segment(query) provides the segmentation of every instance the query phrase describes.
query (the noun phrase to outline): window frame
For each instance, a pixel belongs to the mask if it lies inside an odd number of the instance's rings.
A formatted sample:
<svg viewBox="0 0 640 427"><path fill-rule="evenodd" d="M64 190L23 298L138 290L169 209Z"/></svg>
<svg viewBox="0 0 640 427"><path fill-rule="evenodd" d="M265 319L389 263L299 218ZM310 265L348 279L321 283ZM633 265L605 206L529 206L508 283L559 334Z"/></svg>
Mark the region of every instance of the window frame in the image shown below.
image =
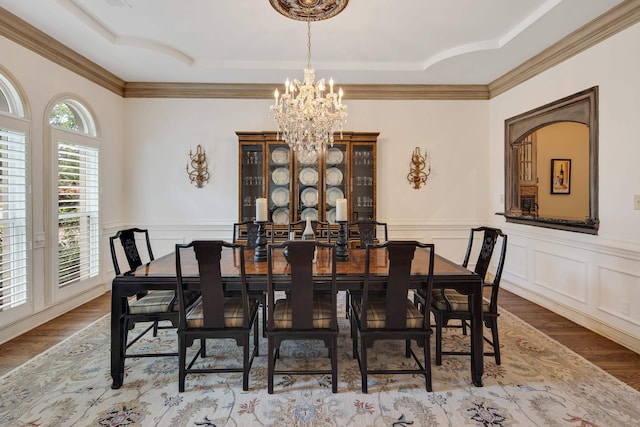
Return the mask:
<svg viewBox="0 0 640 427"><path fill-rule="evenodd" d="M74 297L80 293L101 285L103 269L101 259L102 220L101 216L102 200L101 194L102 166L101 140L98 135L95 117L85 102L80 100L76 97L66 96L58 98L50 103L45 120L48 130L48 140L50 148L49 195L47 220L49 225L48 237L51 244L48 252L49 264L48 275L53 302L57 302ZM98 221L95 239L91 244L96 250L95 258L97 265L97 269L95 273L86 278L73 281L60 287L59 278L59 232L58 189L59 185L58 176L58 145L61 142L66 144L83 146L97 150L98 161L98 183L97 187L98 197ZM61 103L65 103L71 108L74 114L82 114L78 121L79 130L67 129L50 124L50 116L54 107Z"/></svg>

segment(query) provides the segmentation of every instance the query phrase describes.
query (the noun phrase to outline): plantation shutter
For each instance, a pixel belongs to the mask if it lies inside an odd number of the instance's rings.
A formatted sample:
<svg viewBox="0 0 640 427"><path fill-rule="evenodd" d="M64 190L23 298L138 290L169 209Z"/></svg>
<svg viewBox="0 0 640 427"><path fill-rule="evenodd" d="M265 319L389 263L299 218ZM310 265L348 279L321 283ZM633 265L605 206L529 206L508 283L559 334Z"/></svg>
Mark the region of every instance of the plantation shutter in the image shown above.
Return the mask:
<svg viewBox="0 0 640 427"><path fill-rule="evenodd" d="M78 144L58 142L58 217L59 233L58 270L59 286L63 286L73 282L89 278L99 274L99 182L98 167L99 153L98 149Z"/></svg>
<svg viewBox="0 0 640 427"><path fill-rule="evenodd" d="M12 309L27 302L27 248L26 166L26 133L0 128L0 311Z"/></svg>

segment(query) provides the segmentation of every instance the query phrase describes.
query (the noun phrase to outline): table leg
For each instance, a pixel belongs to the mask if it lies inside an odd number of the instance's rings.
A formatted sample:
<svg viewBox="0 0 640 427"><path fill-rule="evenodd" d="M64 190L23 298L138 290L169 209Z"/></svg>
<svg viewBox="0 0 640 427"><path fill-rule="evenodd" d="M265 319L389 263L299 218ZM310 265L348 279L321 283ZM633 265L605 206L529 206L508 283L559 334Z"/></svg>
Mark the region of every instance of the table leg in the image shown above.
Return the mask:
<svg viewBox="0 0 640 427"><path fill-rule="evenodd" d="M112 286L111 317L111 376L113 380L111 388L116 389L120 388L123 383L124 377L124 349L122 341L124 336L124 327L123 311L124 307L123 298L118 291L118 286Z"/></svg>
<svg viewBox="0 0 640 427"><path fill-rule="evenodd" d="M478 280L474 283L472 291L469 295L469 305L471 312L471 369L472 381L475 386L479 387L483 387L482 375L483 377L483 321L482 317L483 309L482 305L483 299L482 281Z"/></svg>

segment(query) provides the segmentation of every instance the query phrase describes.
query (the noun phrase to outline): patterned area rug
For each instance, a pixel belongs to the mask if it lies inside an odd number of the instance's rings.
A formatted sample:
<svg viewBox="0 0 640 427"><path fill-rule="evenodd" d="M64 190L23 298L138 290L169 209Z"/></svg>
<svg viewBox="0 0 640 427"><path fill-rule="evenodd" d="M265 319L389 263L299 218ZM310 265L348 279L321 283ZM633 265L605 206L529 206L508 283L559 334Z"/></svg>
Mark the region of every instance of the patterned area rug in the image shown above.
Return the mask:
<svg viewBox="0 0 640 427"><path fill-rule="evenodd" d="M368 394L361 394L358 364L352 357L348 323L342 313L339 343L339 394L330 393L330 378L308 376L276 377L274 395L266 393L266 339L261 339L261 355L255 359L251 372L250 391L242 392L240 374L212 374L187 376L186 392L177 392L177 357L127 359L125 383L119 390L111 390L108 315L43 354L4 376L0 388L0 425L5 426L278 426L455 426L469 425L492 426L631 426L640 423L640 394L509 313L502 310L499 321L503 363L497 367L492 357L485 357L484 388L471 386L468 356L443 356L443 366L433 366L433 393L425 392L424 378L407 375L370 375ZM294 366L317 364L328 366L327 352L320 343L283 343L279 364ZM376 343L370 354L370 364L401 365L412 361L404 358L403 343ZM236 364L241 354L233 341L208 341L208 364ZM159 339L150 338L141 344L146 349L171 349L177 346L175 330L161 330ZM445 348L468 346L468 339L460 335L460 329L452 329L445 336Z"/></svg>

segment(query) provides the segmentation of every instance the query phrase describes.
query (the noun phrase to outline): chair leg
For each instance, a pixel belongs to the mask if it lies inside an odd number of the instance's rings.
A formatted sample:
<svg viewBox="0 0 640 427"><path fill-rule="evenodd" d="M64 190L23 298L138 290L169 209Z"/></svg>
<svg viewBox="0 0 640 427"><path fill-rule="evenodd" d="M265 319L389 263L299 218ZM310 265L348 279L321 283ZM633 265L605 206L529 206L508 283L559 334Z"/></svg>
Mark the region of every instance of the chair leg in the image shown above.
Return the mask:
<svg viewBox="0 0 640 427"><path fill-rule="evenodd" d="M436 328L436 365L440 366L442 363L442 330L443 318L438 315L435 316Z"/></svg>
<svg viewBox="0 0 640 427"><path fill-rule="evenodd" d="M462 331L463 335L467 336L467 324L465 320L463 319L462 318L461 323Z"/></svg>
<svg viewBox="0 0 640 427"><path fill-rule="evenodd" d="M178 340L179 352L178 350L179 364L179 392L184 392L185 386L185 379L186 375L185 371L186 367L186 346L185 337L179 336Z"/></svg>
<svg viewBox="0 0 640 427"><path fill-rule="evenodd" d="M157 337L157 335L159 327L159 323L160 322L156 321L154 323L153 333L153 337Z"/></svg>
<svg viewBox="0 0 640 427"><path fill-rule="evenodd" d="M350 315L350 293L349 291L345 291L345 318L347 318L348 319Z"/></svg>
<svg viewBox="0 0 640 427"><path fill-rule="evenodd" d="M201 356L202 358L206 357L206 339L202 338L201 341Z"/></svg>
<svg viewBox="0 0 640 427"><path fill-rule="evenodd" d="M368 380L367 373L368 375L367 356L367 343L365 338L361 336L360 343L361 352L360 356L361 358L360 362L361 372L361 385L362 393L367 394L368 392Z"/></svg>
<svg viewBox="0 0 640 427"><path fill-rule="evenodd" d="M499 339L498 330L497 318L492 318L490 322L492 335L492 340L494 351L496 364L499 365L501 364L500 351Z"/></svg>
<svg viewBox="0 0 640 427"><path fill-rule="evenodd" d="M275 363L274 352L275 352L274 343L272 338L268 337L268 373L267 371L268 379L268 394L273 394L274 381L273 377L274 375L274 367Z"/></svg>
<svg viewBox="0 0 640 427"><path fill-rule="evenodd" d="M258 322L256 318L254 325L254 346L255 356L259 356L259 333Z"/></svg>
<svg viewBox="0 0 640 427"><path fill-rule="evenodd" d="M247 391L249 383L249 333L247 333L243 339L243 391Z"/></svg>
<svg viewBox="0 0 640 427"><path fill-rule="evenodd" d="M337 337L335 334L332 338L331 351L331 355L332 377L332 392L337 394L338 388L338 376L337 345Z"/></svg>
<svg viewBox="0 0 640 427"><path fill-rule="evenodd" d="M411 340L405 340L405 356L406 358L410 358L411 356Z"/></svg>
<svg viewBox="0 0 640 427"><path fill-rule="evenodd" d="M355 359L357 358L358 335L356 328L358 328L357 327L355 319L355 315L352 311L351 315L351 326L350 331L351 329L352 347L352 358Z"/></svg>
<svg viewBox="0 0 640 427"><path fill-rule="evenodd" d="M432 392L432 378L431 371L430 348L430 337L425 340L424 347L424 360L425 366L424 364L426 383L426 389L428 392Z"/></svg>

